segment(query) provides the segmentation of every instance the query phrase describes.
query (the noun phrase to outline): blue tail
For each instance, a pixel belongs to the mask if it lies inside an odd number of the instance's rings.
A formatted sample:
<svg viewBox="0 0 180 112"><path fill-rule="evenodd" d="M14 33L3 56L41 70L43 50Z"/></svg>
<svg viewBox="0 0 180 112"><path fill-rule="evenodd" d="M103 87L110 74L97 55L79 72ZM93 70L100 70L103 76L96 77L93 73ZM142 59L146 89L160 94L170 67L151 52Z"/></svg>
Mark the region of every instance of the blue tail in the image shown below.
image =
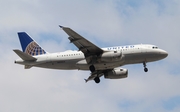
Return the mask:
<svg viewBox="0 0 180 112"><path fill-rule="evenodd" d="M29 35L24 32L18 32L18 34L21 45L23 52L27 53L29 55L34 56L39 55L46 54L45 50L42 49Z"/></svg>

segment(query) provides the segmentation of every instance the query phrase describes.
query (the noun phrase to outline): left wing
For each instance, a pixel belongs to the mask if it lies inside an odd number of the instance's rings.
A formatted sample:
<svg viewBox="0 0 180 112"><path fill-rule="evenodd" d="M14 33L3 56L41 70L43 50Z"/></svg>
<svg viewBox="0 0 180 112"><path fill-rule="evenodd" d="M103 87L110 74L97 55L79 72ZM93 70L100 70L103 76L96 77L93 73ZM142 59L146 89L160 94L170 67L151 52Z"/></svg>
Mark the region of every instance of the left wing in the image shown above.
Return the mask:
<svg viewBox="0 0 180 112"><path fill-rule="evenodd" d="M104 75L105 70L99 70L97 71L96 71L90 74L90 76L88 77L89 78L84 80L87 82L91 80L94 80L97 76L98 78Z"/></svg>
<svg viewBox="0 0 180 112"><path fill-rule="evenodd" d="M90 56L96 55L97 56L103 53L103 50L97 46L92 43L88 40L83 37L71 29L67 27L60 26L60 28L62 28L69 36L69 38L68 38L70 41L72 43L81 51L83 52L86 58Z"/></svg>

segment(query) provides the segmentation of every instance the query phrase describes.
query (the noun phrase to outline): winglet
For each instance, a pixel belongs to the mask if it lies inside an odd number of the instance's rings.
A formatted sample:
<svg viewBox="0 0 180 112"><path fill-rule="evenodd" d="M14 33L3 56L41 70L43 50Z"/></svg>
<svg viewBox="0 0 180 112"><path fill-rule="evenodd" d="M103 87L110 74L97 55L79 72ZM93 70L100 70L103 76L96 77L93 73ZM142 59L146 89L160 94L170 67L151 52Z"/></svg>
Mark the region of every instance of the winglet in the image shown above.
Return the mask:
<svg viewBox="0 0 180 112"><path fill-rule="evenodd" d="M88 80L89 79L84 79L87 84Z"/></svg>
<svg viewBox="0 0 180 112"><path fill-rule="evenodd" d="M63 26L59 25L60 28L65 28Z"/></svg>

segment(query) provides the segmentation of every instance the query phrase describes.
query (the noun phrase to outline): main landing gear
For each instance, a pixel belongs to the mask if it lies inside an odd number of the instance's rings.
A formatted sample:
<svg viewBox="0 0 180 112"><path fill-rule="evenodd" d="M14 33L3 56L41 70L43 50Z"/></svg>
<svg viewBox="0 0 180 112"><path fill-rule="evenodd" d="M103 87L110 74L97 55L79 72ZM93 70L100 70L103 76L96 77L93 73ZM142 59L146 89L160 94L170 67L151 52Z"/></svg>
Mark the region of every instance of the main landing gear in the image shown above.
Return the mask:
<svg viewBox="0 0 180 112"><path fill-rule="evenodd" d="M148 68L146 68L146 64L147 63L143 62L144 70L146 72L148 72Z"/></svg>
<svg viewBox="0 0 180 112"><path fill-rule="evenodd" d="M89 66L89 71L90 69L91 73L95 72L95 68L94 65L90 65L92 66Z"/></svg>
<svg viewBox="0 0 180 112"><path fill-rule="evenodd" d="M98 76L93 80L97 83L100 83L100 78Z"/></svg>
<svg viewBox="0 0 180 112"><path fill-rule="evenodd" d="M91 65L90 67L89 65L89 71L90 69L91 73L94 73L96 70L94 66L95 65ZM96 83L100 83L100 77L99 79L98 75L97 73L97 77L94 78L94 80Z"/></svg>

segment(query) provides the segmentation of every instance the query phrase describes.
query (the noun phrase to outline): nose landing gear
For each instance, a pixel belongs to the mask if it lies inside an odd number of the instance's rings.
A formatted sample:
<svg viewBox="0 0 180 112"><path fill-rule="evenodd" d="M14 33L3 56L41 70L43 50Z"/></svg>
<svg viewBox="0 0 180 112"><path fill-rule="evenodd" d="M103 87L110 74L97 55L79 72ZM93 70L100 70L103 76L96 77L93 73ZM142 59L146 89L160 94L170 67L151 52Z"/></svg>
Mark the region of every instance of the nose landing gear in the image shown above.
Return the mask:
<svg viewBox="0 0 180 112"><path fill-rule="evenodd" d="M144 71L147 72L148 72L148 68L144 68Z"/></svg>
<svg viewBox="0 0 180 112"><path fill-rule="evenodd" d="M147 63L143 62L144 70L146 72L148 72L148 68L146 68L146 64Z"/></svg>

